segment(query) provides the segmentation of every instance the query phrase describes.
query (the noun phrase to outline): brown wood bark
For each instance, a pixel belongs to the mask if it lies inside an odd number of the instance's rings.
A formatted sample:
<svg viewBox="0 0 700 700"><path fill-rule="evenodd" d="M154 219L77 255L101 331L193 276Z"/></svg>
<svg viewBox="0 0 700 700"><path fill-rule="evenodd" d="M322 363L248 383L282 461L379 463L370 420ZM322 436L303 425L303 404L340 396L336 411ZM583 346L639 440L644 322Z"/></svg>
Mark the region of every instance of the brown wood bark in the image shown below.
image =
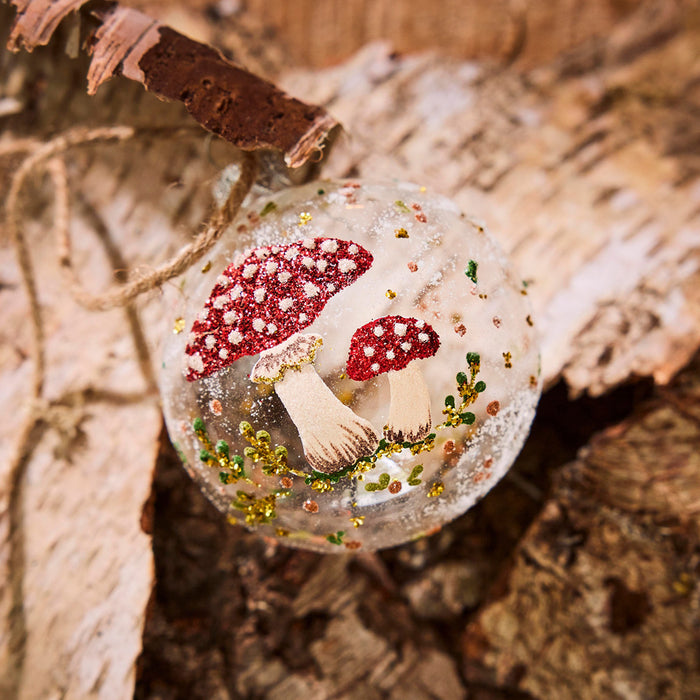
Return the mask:
<svg viewBox="0 0 700 700"><path fill-rule="evenodd" d="M526 277L544 347L543 366L549 386L525 452L507 478L477 507L431 538L376 555L323 557L273 546L226 524L188 479L162 432L158 410L139 375L122 311L91 315L72 304L61 283L50 238L51 198L45 180L37 176L24 201L48 332L50 405L24 472L19 499L9 509L7 476L0 471L0 523L5 537L0 564L3 581L0 647L9 697L123 698L165 698L521 698L692 698L697 685L698 480L698 361L672 381L700 344L698 98L698 35L672 7L651 4L616 26L606 43L594 40L537 70L501 69L429 55L398 57L374 45L333 70L299 72L283 80L290 91L328 106L348 132L325 167L328 175L399 176L456 198L463 208L484 219ZM216 169L233 158L231 149L195 139L151 140L70 155L75 255L87 286L98 290L113 276L99 237L110 239L130 266L152 266L182 244L203 218ZM1 145L18 136L41 138L76 124L127 123L171 128L192 123L179 105L160 103L122 79L109 82L92 99L83 93L87 62L70 62L52 45L27 56L0 55L3 115ZM13 443L28 376L26 306L12 252L2 245L0 298L6 322L0 328L0 390L6 410L0 431L4 460ZM207 42L219 36L269 71L283 62L254 35L256 21L237 16L241 33L226 32L220 15L212 25L200 14L170 6L163 19ZM141 303L140 313L153 347L163 331L157 293ZM640 375L669 385L653 391ZM17 165L17 159L3 162L3 178Z"/></svg>

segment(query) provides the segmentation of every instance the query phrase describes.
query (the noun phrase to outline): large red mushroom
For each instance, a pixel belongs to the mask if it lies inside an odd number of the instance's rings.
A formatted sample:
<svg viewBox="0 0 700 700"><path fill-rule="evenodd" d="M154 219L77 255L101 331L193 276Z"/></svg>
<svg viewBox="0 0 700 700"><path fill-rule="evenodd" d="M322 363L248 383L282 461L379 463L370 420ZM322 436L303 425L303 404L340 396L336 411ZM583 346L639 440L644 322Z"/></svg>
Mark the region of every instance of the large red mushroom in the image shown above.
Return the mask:
<svg viewBox="0 0 700 700"><path fill-rule="evenodd" d="M372 255L364 248L350 241L332 238L308 238L288 245L263 247L252 250L241 263L229 265L219 277L198 319L194 322L186 350L187 362L186 379L194 381L226 368L240 357L261 354L251 373L251 380L272 384L298 430L308 462L317 471L331 473L342 469L375 450L380 436L369 422L357 416L334 396L312 367L315 353L322 343L320 336L299 334L316 319L330 298L359 278L372 265Z"/></svg>
<svg viewBox="0 0 700 700"><path fill-rule="evenodd" d="M385 433L391 442L416 442L426 437L430 432L432 422L429 391L417 361L434 356L440 345L439 335L428 323L422 320L394 315L373 320L358 329L352 336L347 365L347 375L356 381L365 381L384 373L388 376L391 394L390 413Z"/></svg>

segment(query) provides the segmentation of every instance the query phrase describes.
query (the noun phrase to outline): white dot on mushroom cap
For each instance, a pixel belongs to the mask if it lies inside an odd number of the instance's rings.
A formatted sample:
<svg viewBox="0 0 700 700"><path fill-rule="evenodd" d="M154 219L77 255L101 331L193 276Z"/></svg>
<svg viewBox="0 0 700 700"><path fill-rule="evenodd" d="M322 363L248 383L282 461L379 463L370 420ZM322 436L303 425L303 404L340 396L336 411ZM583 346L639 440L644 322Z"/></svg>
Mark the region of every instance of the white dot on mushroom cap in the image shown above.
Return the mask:
<svg viewBox="0 0 700 700"><path fill-rule="evenodd" d="M293 305L294 301L291 297L287 297L279 301L279 306L282 311L287 311Z"/></svg>
<svg viewBox="0 0 700 700"><path fill-rule="evenodd" d="M210 349L213 348L216 343L216 339L214 335L210 334L206 336L205 341L205 346Z"/></svg>
<svg viewBox="0 0 700 700"><path fill-rule="evenodd" d="M358 249L357 245L353 244L349 246L348 251L349 254L354 255L358 252L359 249Z"/></svg>
<svg viewBox="0 0 700 700"><path fill-rule="evenodd" d="M384 334L384 329L380 326L376 326L373 330L375 336L380 337Z"/></svg>
<svg viewBox="0 0 700 700"><path fill-rule="evenodd" d="M331 293L335 292L336 288L337 287L333 284L331 283L327 285L326 288L329 293Z"/></svg>
<svg viewBox="0 0 700 700"><path fill-rule="evenodd" d="M228 340L231 344L235 345L240 343L243 338L242 334L239 331L235 330L228 335Z"/></svg>
<svg viewBox="0 0 700 700"><path fill-rule="evenodd" d="M419 333L418 336L418 340L423 343L425 343L429 341L429 335L425 333Z"/></svg>
<svg viewBox="0 0 700 700"><path fill-rule="evenodd" d="M266 263L265 267L265 271L269 274L273 274L278 268L278 263L277 263L273 261L270 261Z"/></svg>
<svg viewBox="0 0 700 700"><path fill-rule="evenodd" d="M273 323L269 323L267 326L267 333L271 335L277 332L277 326Z"/></svg>
<svg viewBox="0 0 700 700"><path fill-rule="evenodd" d="M222 295L215 298L213 304L214 308L219 309L223 308L228 302L229 300L230 299L226 296Z"/></svg>
<svg viewBox="0 0 700 700"><path fill-rule="evenodd" d="M407 342L403 342L400 347L403 351L408 352L411 348L411 343Z"/></svg>
<svg viewBox="0 0 700 700"><path fill-rule="evenodd" d="M221 286L226 287L231 283L231 281L227 276L223 275L219 275L216 280L216 283Z"/></svg>
<svg viewBox="0 0 700 700"><path fill-rule="evenodd" d="M239 298L242 292L242 288L240 285L236 285L231 291L229 294L230 299L234 301Z"/></svg>
<svg viewBox="0 0 700 700"><path fill-rule="evenodd" d="M238 316L237 312L233 311L228 311L223 315L223 319L226 324L231 324L237 320Z"/></svg>
<svg viewBox="0 0 700 700"><path fill-rule="evenodd" d="M247 264L243 270L242 275L245 279L249 279L253 277L258 270L258 266L255 264Z"/></svg>
<svg viewBox="0 0 700 700"><path fill-rule="evenodd" d="M187 357L187 366L193 370L198 373L202 373L204 370L204 364L202 358L199 354L195 354Z"/></svg>
<svg viewBox="0 0 700 700"><path fill-rule="evenodd" d="M380 368L380 367L379 363L373 363L371 366L371 370L374 372L378 372Z"/></svg>
<svg viewBox="0 0 700 700"><path fill-rule="evenodd" d="M278 274L277 278L279 282L283 284L288 282L291 277L291 273L289 272L282 272Z"/></svg>
<svg viewBox="0 0 700 700"><path fill-rule="evenodd" d="M417 320L415 324L416 327L419 328L423 328L425 325L425 321L423 320Z"/></svg>
<svg viewBox="0 0 700 700"><path fill-rule="evenodd" d="M298 319L300 323L304 323L306 322L308 317L307 316L305 313L301 313L298 318Z"/></svg>
<svg viewBox="0 0 700 700"><path fill-rule="evenodd" d="M228 350L225 348L221 348L218 353L220 358L222 359L226 359L228 356Z"/></svg>
<svg viewBox="0 0 700 700"><path fill-rule="evenodd" d="M271 252L274 254L276 254L280 252L281 248L278 246L272 246L271 248Z"/></svg>
<svg viewBox="0 0 700 700"><path fill-rule="evenodd" d="M297 256L299 252L297 248L289 248L285 253L284 257L288 260L292 260L293 259Z"/></svg>
<svg viewBox="0 0 700 700"><path fill-rule="evenodd" d="M304 283L303 291L307 297L312 298L318 295L320 290L317 286L310 282Z"/></svg>
<svg viewBox="0 0 700 700"><path fill-rule="evenodd" d="M326 260L321 259L316 262L316 266L319 271L323 272L326 270L328 263Z"/></svg>
<svg viewBox="0 0 700 700"><path fill-rule="evenodd" d="M327 239L322 242L320 246L322 251L329 253L333 253L337 252L338 248L338 244L336 240L332 239Z"/></svg>
<svg viewBox="0 0 700 700"><path fill-rule="evenodd" d="M209 312L209 309L205 307L205 308L200 311L197 316L197 320L201 322L205 322L207 320Z"/></svg>
<svg viewBox="0 0 700 700"><path fill-rule="evenodd" d="M254 251L254 252L257 258L262 260L262 259L266 258L269 254L269 252L265 249L258 249Z"/></svg>
<svg viewBox="0 0 700 700"><path fill-rule="evenodd" d="M310 238L305 238L302 243L302 244L306 249L313 250L316 246L316 244L314 240Z"/></svg>
<svg viewBox="0 0 700 700"><path fill-rule="evenodd" d="M346 274L350 272L355 269L356 269L356 265L354 261L344 258L339 260L338 267L341 272Z"/></svg>
<svg viewBox="0 0 700 700"><path fill-rule="evenodd" d="M265 328L265 323L262 319L258 318L257 318L253 320L252 325L254 329L255 330L260 332L261 331Z"/></svg>
<svg viewBox="0 0 700 700"><path fill-rule="evenodd" d="M188 344L192 345L196 340L197 339L197 335L193 332L190 332L188 336Z"/></svg>
<svg viewBox="0 0 700 700"><path fill-rule="evenodd" d="M309 269L313 268L315 263L314 262L313 258L309 257L304 257L302 260L302 265L303 265L308 269Z"/></svg>
<svg viewBox="0 0 700 700"><path fill-rule="evenodd" d="M394 326L394 331L396 335L402 337L406 335L407 329L407 324L397 323Z"/></svg>
<svg viewBox="0 0 700 700"><path fill-rule="evenodd" d="M372 347L368 346L363 348L363 353L364 351L365 356L370 357L374 355L376 350Z"/></svg>
<svg viewBox="0 0 700 700"><path fill-rule="evenodd" d="M390 360L396 359L395 358L395 354L393 350L389 350L386 354L386 358Z"/></svg>
<svg viewBox="0 0 700 700"><path fill-rule="evenodd" d="M257 303L261 303L263 302L265 298L266 290L263 288L256 288L253 293L254 298Z"/></svg>

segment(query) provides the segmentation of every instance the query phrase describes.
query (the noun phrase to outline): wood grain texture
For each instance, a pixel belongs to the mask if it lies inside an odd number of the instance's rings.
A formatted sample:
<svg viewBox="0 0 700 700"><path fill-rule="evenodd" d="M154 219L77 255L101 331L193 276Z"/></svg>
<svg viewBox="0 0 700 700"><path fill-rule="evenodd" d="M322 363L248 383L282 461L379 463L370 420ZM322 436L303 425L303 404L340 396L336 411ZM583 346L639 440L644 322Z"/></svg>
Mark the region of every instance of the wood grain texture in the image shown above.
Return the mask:
<svg viewBox="0 0 700 700"><path fill-rule="evenodd" d="M484 221L511 257L521 277L527 280L543 345L543 373L548 385L564 376L574 395L586 390L595 396L633 376L650 376L664 384L686 363L700 345L700 171L697 160L698 122L692 118L699 106L695 83L700 75L698 32L684 32L667 42L659 39L658 27L647 24L645 32L622 29L609 38L615 57L581 76L570 57L551 68L524 74L496 71L470 63L448 62L433 55L397 58L383 45L372 45L344 66L318 74L300 73L286 81L289 88L326 105L345 124L347 140L335 149L324 172L329 175L406 179L453 198L468 213ZM622 60L623 55L635 55L642 46L648 47L636 60Z"/></svg>
<svg viewBox="0 0 700 700"><path fill-rule="evenodd" d="M519 61L521 65L529 67L549 61L562 52L593 38L603 39L610 28L641 4L635 0L595 0L584 3L568 0L549 2L542 0L477 0L468 2L449 0L427 3L416 0L332 0L321 3L305 0L289 3L282 0L247 0L245 7L248 14L261 19L272 27L296 63L320 66L344 60L366 43L382 39L387 40L399 53L410 53L438 47L447 54L463 59L491 59L501 62Z"/></svg>
<svg viewBox="0 0 700 700"><path fill-rule="evenodd" d="M45 417L36 431L15 491L7 467L25 411L31 368L27 350L31 339L26 300L13 252L0 223L0 305L4 311L0 335L0 396L4 407L0 429L0 576L7 585L0 586L0 696L22 700L51 697L121 699L132 694L146 608L153 584L152 540L141 527L143 507L149 499L162 422L157 397L148 394L135 356L127 314L122 310L91 314L74 304L64 284L51 231L54 217L51 189L40 172L27 186L22 202L31 254L36 270L48 349ZM126 81L110 82L92 99L84 91L85 62L74 62L49 47L36 49L33 55L2 56L3 90L15 89L21 112L5 117L1 146L25 135L40 139L47 132L81 124L128 122L164 128L169 138L158 138L158 129L134 143L77 150L67 155L72 201L73 253L85 287L97 291L124 277L124 262L113 268L106 251L136 267L151 267L180 248L208 211L210 179L215 171L208 158L232 157L222 143L206 149L204 132L187 130L190 117ZM157 292L139 305L138 312L153 350L164 331ZM15 157L0 159L0 180L3 191L19 160ZM169 142L177 132L177 149ZM51 75L47 83L36 78Z"/></svg>

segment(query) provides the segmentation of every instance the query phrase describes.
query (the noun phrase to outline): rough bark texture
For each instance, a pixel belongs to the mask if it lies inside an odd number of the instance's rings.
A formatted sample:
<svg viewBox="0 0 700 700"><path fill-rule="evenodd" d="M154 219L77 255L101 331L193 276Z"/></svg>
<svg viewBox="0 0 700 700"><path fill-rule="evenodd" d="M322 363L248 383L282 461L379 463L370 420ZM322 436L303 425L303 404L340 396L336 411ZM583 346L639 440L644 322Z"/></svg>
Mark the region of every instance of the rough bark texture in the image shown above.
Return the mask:
<svg viewBox="0 0 700 700"><path fill-rule="evenodd" d="M700 545L698 526L697 476L700 465L700 363L696 362L673 386L642 407L629 419L597 435L579 459L558 473L549 499L517 547L508 576L508 588L483 607L464 632L464 667L467 680L517 687L536 697L550 697L554 687L558 698L697 698L700 680L697 652L700 641Z"/></svg>
<svg viewBox="0 0 700 700"><path fill-rule="evenodd" d="M456 198L463 208L484 218L527 280L544 346L543 369L549 381L530 439L515 468L481 504L431 538L376 555L324 557L280 548L227 525L187 477L162 431L158 411L138 372L123 311L89 315L72 304L60 283L50 230L51 192L37 175L23 201L48 333L50 404L11 504L7 475L0 470L1 578L10 582L1 593L0 658L7 697L129 698L156 698L502 699L506 698L698 698L698 638L700 367L690 360L700 344L700 169L698 32L680 3L651 2L637 9L624 2L598 20L610 37L584 43L562 58L528 72L423 55L398 58L381 46L371 46L335 70L288 75L284 84L306 100L325 103L348 131L327 165L326 174L402 177ZM201 220L214 173L234 156L229 146L178 137L70 154L75 251L86 285L97 290L114 274L97 241L107 240L131 266L152 265L180 246ZM115 123L170 127L192 123L181 106L160 103L135 85L115 78L90 99L83 92L87 61L69 61L51 44L29 56L0 55L0 147L12 137L44 138L71 125ZM3 465L19 423L28 376L26 306L12 252L3 246L1 260L0 392L6 409L0 429ZM269 75L284 62L250 16L228 13L224 1L207 17L170 3L158 18L185 33L238 52L244 62ZM156 293L139 307L151 342L163 331ZM537 16L564 17L566 3L524 3ZM3 190L17 159L0 161Z"/></svg>

